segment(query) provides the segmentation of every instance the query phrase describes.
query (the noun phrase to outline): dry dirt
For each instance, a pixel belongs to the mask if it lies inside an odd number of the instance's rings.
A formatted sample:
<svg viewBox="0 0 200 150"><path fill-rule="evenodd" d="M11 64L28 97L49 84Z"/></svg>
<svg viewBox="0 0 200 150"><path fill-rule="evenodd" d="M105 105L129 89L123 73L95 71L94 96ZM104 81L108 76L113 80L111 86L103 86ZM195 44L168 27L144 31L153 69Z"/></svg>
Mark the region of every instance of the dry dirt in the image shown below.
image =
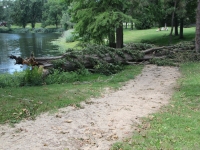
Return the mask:
<svg viewBox="0 0 200 150"><path fill-rule="evenodd" d="M114 91L107 89L105 94L100 98L91 99L86 102L81 104L82 109L78 109L74 107L61 108L57 114L42 114L33 121L22 121L13 128L6 125L0 126L0 150L109 150L112 144L125 138L131 136L139 123L141 117L145 117L159 110L160 106L167 105L173 93L174 86L176 85L176 80L181 76L177 67L160 67L152 65L148 65L143 68L142 74L138 75L135 79L128 82L119 91Z"/></svg>

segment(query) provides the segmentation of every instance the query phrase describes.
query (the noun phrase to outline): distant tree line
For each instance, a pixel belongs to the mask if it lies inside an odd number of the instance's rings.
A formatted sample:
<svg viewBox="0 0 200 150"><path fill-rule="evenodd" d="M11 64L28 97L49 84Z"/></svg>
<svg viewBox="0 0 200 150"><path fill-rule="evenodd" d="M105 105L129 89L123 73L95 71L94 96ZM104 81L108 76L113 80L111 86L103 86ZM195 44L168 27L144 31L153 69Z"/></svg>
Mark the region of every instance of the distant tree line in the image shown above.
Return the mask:
<svg viewBox="0 0 200 150"><path fill-rule="evenodd" d="M67 10L68 8L66 4L60 0L9 0L3 0L1 1L0 2L0 21L6 21L8 25L11 24L15 24L21 26L25 28L28 23L31 23L32 28L36 28L35 27L36 22L41 22L43 27L50 25L54 25L57 27L61 24L65 27L72 25L70 23L70 17L66 18ZM61 21L61 19L67 21L65 22Z"/></svg>
<svg viewBox="0 0 200 150"><path fill-rule="evenodd" d="M126 1L122 0L0 0L0 20L19 25L25 28L27 23L31 23L32 28L35 28L35 22L41 22L43 27L50 25L55 25L57 28L59 24L66 29L74 25L76 35L85 42L89 42L91 41L100 44L104 43L106 38L108 40L109 46L119 48L123 47L123 23L131 23L131 29L135 27L138 29L148 29L154 26L161 27L166 25L172 27L170 34L172 37L172 34L181 38L184 38L183 28L196 23L196 17L199 0L130 0Z"/></svg>

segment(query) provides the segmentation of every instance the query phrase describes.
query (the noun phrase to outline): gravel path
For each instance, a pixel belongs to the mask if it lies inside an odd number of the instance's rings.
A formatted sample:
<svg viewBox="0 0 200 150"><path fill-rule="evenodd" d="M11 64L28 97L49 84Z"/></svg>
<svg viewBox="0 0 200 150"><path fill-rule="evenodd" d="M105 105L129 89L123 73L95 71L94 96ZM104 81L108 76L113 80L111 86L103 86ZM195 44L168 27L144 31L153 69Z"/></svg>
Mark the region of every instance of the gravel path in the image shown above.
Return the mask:
<svg viewBox="0 0 200 150"><path fill-rule="evenodd" d="M60 109L57 114L50 114L46 113L38 117L33 121L24 121L16 125L13 129L7 125L0 126L0 150L109 150L110 146L114 143L132 135L138 123L140 123L139 118L144 117L159 110L160 106L167 105L173 93L173 88L176 84L176 80L180 77L180 74L177 67L160 67L153 65L148 65L143 68L142 74L138 75L135 79L128 82L119 91L114 91L107 89L105 94L101 97L96 99L91 99L84 103L81 103L82 109L71 107Z"/></svg>

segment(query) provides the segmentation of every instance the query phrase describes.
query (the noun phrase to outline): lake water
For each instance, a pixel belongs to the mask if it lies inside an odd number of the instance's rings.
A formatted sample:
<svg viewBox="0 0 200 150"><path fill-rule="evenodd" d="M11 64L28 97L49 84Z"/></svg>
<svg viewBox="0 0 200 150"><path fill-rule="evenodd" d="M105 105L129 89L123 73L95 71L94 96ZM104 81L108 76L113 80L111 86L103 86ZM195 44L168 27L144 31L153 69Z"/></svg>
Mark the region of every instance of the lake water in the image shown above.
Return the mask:
<svg viewBox="0 0 200 150"><path fill-rule="evenodd" d="M8 73L12 73L15 71L19 71L23 69L21 65L15 65L15 60L11 60L11 59L7 57L10 55L20 56L23 58L29 57L32 51L34 52L35 57L54 56L61 54L59 53L58 48L50 43L53 40L57 39L60 35L61 34L51 33L34 33L16 34L0 33L0 74L8 72Z"/></svg>

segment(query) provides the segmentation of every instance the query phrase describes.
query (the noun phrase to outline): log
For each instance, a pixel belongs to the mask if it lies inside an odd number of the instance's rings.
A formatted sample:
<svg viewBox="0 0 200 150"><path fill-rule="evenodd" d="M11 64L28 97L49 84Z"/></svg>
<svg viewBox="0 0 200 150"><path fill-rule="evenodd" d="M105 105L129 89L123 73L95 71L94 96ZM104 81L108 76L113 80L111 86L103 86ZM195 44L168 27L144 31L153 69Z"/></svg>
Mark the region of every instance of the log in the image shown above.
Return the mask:
<svg viewBox="0 0 200 150"><path fill-rule="evenodd" d="M14 59L16 60L16 64L25 64L33 66L38 66L42 65L44 69L48 69L54 67L53 62L53 61L61 59L65 60L64 61L60 66L63 70L68 71L73 71L81 67L79 66L81 65L84 67L92 70L98 63L99 62L113 63L118 62L124 64L130 64L139 62L144 61L148 61L154 58L165 58L166 55L172 54L174 48L177 49L173 52L184 51L184 47L174 46L164 46L160 47L155 47L140 51L137 53L133 53L136 55L134 56L128 51L122 49L121 52L118 48L117 50L113 49L112 50L112 55L109 53L104 54L100 55L87 53L86 54L80 53L68 52L60 56L50 57L34 57L32 53L29 58L25 59L12 55L9 56L10 59ZM194 46L195 45L189 45L187 50L191 50ZM131 51L135 52L136 50L129 48ZM142 55L138 55L138 53L140 54Z"/></svg>

